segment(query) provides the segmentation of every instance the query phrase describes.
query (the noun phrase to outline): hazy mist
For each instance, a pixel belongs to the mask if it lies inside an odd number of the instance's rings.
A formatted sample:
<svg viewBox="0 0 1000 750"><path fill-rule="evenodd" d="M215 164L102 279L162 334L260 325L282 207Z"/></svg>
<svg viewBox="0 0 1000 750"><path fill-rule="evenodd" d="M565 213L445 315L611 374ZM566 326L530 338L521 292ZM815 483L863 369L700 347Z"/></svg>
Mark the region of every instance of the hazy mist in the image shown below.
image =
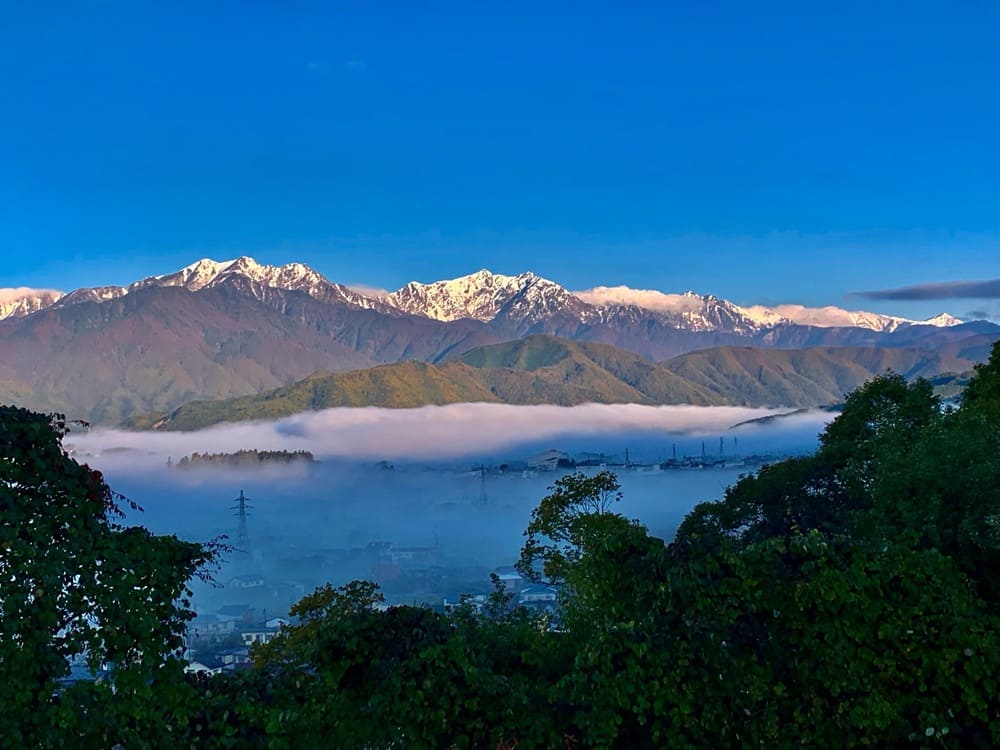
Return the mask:
<svg viewBox="0 0 1000 750"><path fill-rule="evenodd" d="M808 412L761 423L734 425L774 413L762 409L602 405L570 407L469 404L408 410L336 409L299 415L274 422L226 425L187 434L104 430L72 435L65 442L78 459L104 471L110 486L140 504L144 512L130 514L127 521L202 542L225 534L233 542L238 524L231 505L242 490L251 501L248 554L231 553L216 579L223 585L237 574L261 576L274 585L269 602L256 604L278 614L303 593L328 580L338 585L353 578L374 578L382 582L391 601L431 601L443 590L487 590L489 570L515 562L532 509L561 472L525 472L520 462L542 450L556 447L577 459L598 456L618 473L624 496L619 512L640 519L653 533L669 539L693 504L721 497L726 487L749 470L745 467L658 471L658 463L672 456L719 456L721 436L724 456L784 455L812 450L829 414ZM309 450L318 462L235 470L218 467L187 469L166 466L193 452L252 450ZM425 565L405 561L387 566L371 549L385 545L434 551ZM198 589L196 604L205 609L244 595L224 586ZM621 468L627 448L633 469Z"/></svg>

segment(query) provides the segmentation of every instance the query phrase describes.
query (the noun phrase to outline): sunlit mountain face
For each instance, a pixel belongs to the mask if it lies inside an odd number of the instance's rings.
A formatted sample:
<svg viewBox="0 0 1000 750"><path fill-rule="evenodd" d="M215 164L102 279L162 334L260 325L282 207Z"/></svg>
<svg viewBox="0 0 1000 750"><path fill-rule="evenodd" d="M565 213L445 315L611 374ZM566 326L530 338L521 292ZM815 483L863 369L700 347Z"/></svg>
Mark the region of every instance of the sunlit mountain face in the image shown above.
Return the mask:
<svg viewBox="0 0 1000 750"><path fill-rule="evenodd" d="M602 286L575 292L535 274L501 275L484 269L467 276L425 284L412 282L389 294L364 293L329 279L305 264L263 265L246 256L224 261L202 259L176 271L140 279L128 285L82 288L67 292L18 288L0 292L0 343L6 355L0 363L0 399L107 423L119 423L135 415L170 411L189 401L243 396L289 384L319 372L337 373L411 360L439 365L479 347L540 335L611 346L657 363L695 350L737 346L770 349L805 349L815 347L937 348L976 336L994 336L1000 328L985 322L964 323L944 314L923 322L859 311L786 305L746 307L709 295ZM598 395L596 401L622 400Z"/></svg>

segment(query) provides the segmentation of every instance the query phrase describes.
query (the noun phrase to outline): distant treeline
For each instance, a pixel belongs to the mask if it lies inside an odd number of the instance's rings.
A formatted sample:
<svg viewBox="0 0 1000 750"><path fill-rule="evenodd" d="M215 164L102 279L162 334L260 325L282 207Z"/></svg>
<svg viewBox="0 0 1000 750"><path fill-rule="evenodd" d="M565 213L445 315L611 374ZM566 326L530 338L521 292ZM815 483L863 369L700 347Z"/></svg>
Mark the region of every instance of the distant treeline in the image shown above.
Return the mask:
<svg viewBox="0 0 1000 750"><path fill-rule="evenodd" d="M232 453L201 453L195 452L188 456L182 457L176 465L182 468L192 468L206 465L243 467L274 463L285 464L300 461L312 462L315 460L312 453L304 450L292 451L279 450L275 451L262 451L254 450L242 450Z"/></svg>

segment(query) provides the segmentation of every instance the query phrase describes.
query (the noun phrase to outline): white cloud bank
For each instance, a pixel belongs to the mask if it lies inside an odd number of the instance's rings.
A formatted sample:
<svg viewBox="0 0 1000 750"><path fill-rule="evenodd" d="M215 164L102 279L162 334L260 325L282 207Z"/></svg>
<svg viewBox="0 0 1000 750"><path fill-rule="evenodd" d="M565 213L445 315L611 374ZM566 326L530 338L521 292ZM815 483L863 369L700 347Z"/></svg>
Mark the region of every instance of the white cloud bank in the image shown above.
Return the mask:
<svg viewBox="0 0 1000 750"><path fill-rule="evenodd" d="M600 306L618 304L635 305L651 311L674 313L695 312L701 310L704 305L703 300L693 292L688 294L669 294L657 290L633 289L626 286L598 286L590 289L571 292L578 298L589 304Z"/></svg>
<svg viewBox="0 0 1000 750"><path fill-rule="evenodd" d="M552 406L516 406L480 403L422 407L417 409L339 408L300 414L272 422L252 422L221 425L194 432L138 432L98 429L85 434L70 435L65 442L80 458L103 468L110 465L123 469L163 463L169 455L176 459L193 452L232 452L242 449L275 450L308 450L321 459L357 459L434 460L500 453L524 444L551 441L556 448L559 439L653 433L715 436L739 423L778 413L782 410L726 407L614 405ZM831 416L825 413L810 413L794 418L796 428L815 428L814 436ZM763 429L750 425L740 430ZM791 419L779 421L793 427Z"/></svg>

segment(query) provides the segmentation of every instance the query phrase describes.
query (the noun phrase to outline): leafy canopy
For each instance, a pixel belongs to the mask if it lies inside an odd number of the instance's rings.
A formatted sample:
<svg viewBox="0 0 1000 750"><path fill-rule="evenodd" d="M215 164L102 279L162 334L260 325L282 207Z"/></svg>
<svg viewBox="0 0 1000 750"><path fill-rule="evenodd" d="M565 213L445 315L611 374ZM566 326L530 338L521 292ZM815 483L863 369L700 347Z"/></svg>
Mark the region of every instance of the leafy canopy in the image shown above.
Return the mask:
<svg viewBox="0 0 1000 750"><path fill-rule="evenodd" d="M51 746L72 727L96 742L139 737L144 715L152 724L163 718L158 708L169 690L152 701L152 694L172 679L178 684L183 631L189 618L187 581L215 557L215 547L185 542L171 536L156 536L144 528L122 526L121 497L111 492L100 473L73 460L61 447L68 426L62 416L49 417L14 407L0 406L0 704L5 742L12 746ZM91 670L107 671L105 684L82 683L71 691L61 687L73 659L83 659ZM78 706L95 700L82 694L106 692L114 685L114 703L105 702L101 711L93 707L86 718L79 715Z"/></svg>

